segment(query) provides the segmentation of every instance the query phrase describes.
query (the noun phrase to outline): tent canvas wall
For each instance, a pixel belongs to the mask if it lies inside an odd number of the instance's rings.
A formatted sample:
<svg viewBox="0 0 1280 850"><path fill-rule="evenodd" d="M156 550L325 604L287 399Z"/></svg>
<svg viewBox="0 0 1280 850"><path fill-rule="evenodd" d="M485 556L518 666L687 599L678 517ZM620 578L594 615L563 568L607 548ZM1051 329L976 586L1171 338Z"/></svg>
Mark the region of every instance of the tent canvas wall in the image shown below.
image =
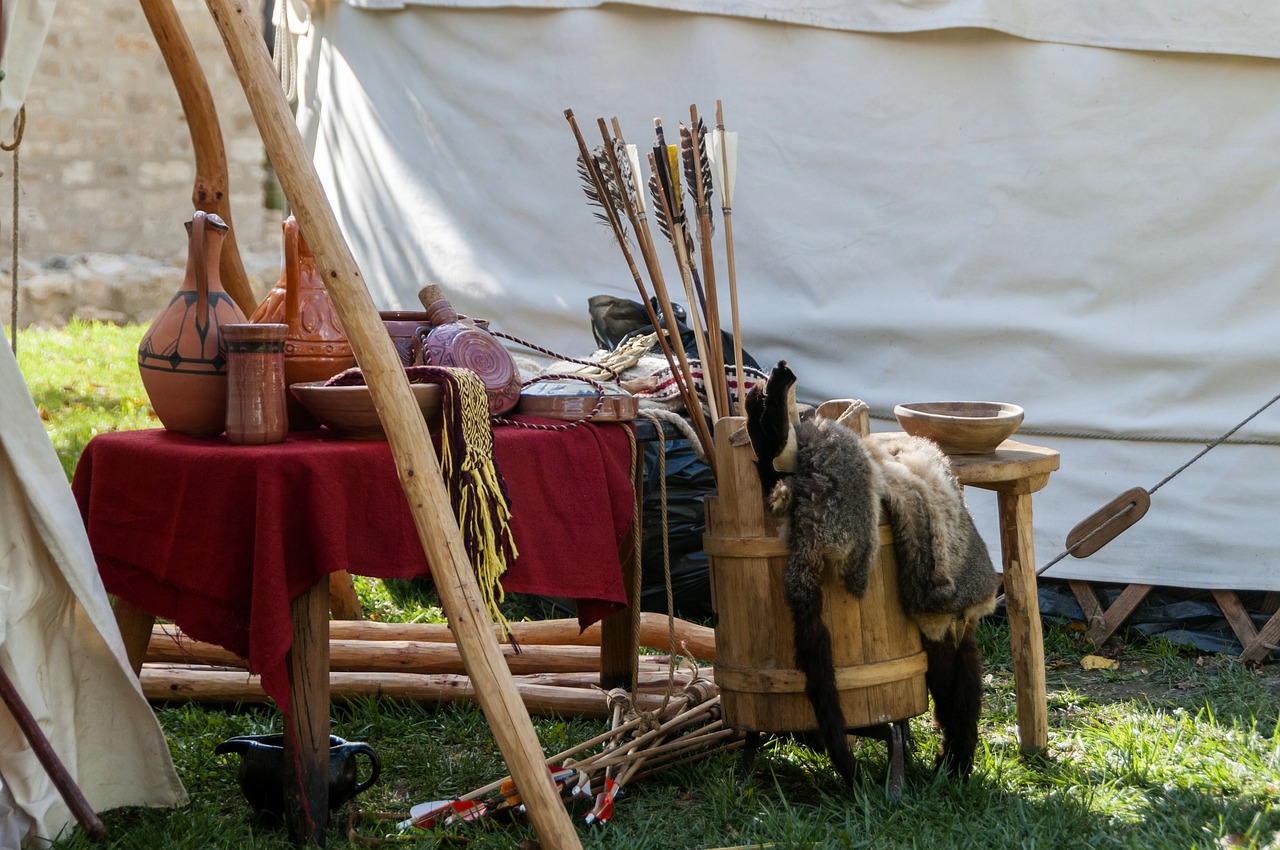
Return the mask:
<svg viewBox="0 0 1280 850"><path fill-rule="evenodd" d="M355 2L292 6L293 29L301 33L299 119L345 233L379 307L413 308L421 285L438 282L462 312L489 317L497 328L571 355L592 351L585 301L595 293L636 296L620 252L584 202L575 169L576 146L562 112L571 107L594 139L595 117L618 117L629 142L652 143L652 118L687 122L690 103L709 115L720 98L729 128L742 134L734 222L744 343L760 362L791 361L805 401L854 396L869 402L876 430L893 429L892 406L903 401L982 399L1018 402L1027 410L1022 439L1060 450L1063 465L1035 501L1036 548L1042 564L1061 551L1073 525L1130 486L1151 487L1275 394L1274 316L1280 315L1280 111L1272 95L1280 83L1280 11L1272 3L1147 0L1128 4L958 0L918 5L876 0L796 4L761 2ZM1280 413L1271 410L1158 491L1143 521L1089 560L1066 559L1046 575L1195 588L1280 590L1280 551L1270 530L1271 507L1280 493ZM986 540L995 549L995 511L970 497Z"/></svg>
<svg viewBox="0 0 1280 850"><path fill-rule="evenodd" d="M172 765L166 740L132 673L70 487L8 344L0 347L0 665L90 805L97 811L128 805L174 806L186 803L186 795ZM6 850L60 836L74 824L70 811L9 712L0 709L0 846ZM4 80L0 82L0 127L10 127L23 98L52 14L53 2L4 3Z"/></svg>

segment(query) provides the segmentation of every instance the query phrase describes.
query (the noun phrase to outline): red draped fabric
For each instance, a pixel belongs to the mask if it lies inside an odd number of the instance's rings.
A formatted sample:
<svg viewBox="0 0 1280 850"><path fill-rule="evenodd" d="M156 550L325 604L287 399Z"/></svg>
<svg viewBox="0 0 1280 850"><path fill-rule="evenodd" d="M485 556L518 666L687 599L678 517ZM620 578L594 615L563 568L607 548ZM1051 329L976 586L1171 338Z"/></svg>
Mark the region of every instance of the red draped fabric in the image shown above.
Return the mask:
<svg viewBox="0 0 1280 850"><path fill-rule="evenodd" d="M291 433L284 443L265 446L230 446L224 438L193 438L159 429L99 435L89 442L76 469L72 485L106 589L147 611L173 621L194 638L218 644L245 658L269 695L287 709L289 689L284 657L291 643L290 601L335 570L389 579L425 575L429 570L387 443L337 440L322 431ZM631 528L634 506L631 441L624 425L585 425L561 432L495 426L495 462L512 498L512 535L519 554L501 581L505 591L576 598L583 629L626 604L618 550Z"/></svg>

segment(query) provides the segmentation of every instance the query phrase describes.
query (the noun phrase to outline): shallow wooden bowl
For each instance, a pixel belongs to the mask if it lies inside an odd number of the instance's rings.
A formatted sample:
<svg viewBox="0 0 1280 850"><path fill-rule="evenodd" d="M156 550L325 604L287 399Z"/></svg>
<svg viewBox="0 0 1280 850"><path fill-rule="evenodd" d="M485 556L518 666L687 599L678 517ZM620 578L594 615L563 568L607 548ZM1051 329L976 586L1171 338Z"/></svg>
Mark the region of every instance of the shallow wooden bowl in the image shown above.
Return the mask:
<svg viewBox="0 0 1280 850"><path fill-rule="evenodd" d="M902 429L909 434L934 440L947 454L980 454L992 452L1005 440L1015 433L1023 420L1024 412L1020 406L1008 403L976 401L902 403L895 407L894 413Z"/></svg>
<svg viewBox="0 0 1280 850"><path fill-rule="evenodd" d="M289 388L296 399L318 420L340 438L355 440L385 440L386 437L367 385L326 386L324 381L292 383ZM438 430L441 418L440 389L434 384L410 383L410 388L431 431Z"/></svg>

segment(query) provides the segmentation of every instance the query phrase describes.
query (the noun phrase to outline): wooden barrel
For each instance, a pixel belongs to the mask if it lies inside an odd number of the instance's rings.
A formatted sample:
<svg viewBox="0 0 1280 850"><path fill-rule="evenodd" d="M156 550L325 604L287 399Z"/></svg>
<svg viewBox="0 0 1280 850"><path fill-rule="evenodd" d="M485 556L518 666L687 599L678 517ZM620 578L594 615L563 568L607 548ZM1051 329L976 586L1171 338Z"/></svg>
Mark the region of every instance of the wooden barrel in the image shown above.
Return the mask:
<svg viewBox="0 0 1280 850"><path fill-rule="evenodd" d="M707 497L704 544L709 560L717 649L715 680L721 692L725 724L740 730L766 732L808 731L817 728L813 710L806 696L804 675L796 668L791 616L784 599L782 577L789 553L772 517L766 516L751 449L738 432L746 420L725 417L715 425L718 493ZM823 619L832 635L835 676L847 727L854 728L904 720L927 711L926 662L918 629L900 607L890 527L880 526L880 561L872 571L869 589L861 599L853 597L835 574L825 578Z"/></svg>

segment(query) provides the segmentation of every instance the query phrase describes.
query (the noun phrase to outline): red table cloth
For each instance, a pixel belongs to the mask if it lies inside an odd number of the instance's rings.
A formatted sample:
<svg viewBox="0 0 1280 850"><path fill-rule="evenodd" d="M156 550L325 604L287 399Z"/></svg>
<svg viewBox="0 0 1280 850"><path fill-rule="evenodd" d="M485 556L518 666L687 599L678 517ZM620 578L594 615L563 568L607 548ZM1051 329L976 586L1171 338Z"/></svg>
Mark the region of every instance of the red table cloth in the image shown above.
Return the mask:
<svg viewBox="0 0 1280 850"><path fill-rule="evenodd" d="M79 460L72 484L106 590L151 613L174 621L193 638L221 645L245 658L268 694L287 710L289 693L285 655L292 641L290 601L336 570L383 578L409 578L430 571L386 442L340 441L323 430L291 433L284 443L265 446L230 446L224 438L194 438L162 430L108 433L92 438ZM618 551L631 527L635 506L628 425L586 425L560 432L495 426L495 463L506 482L512 503L511 533L519 554L501 581L505 591L576 598L580 625L584 628L627 604Z"/></svg>

